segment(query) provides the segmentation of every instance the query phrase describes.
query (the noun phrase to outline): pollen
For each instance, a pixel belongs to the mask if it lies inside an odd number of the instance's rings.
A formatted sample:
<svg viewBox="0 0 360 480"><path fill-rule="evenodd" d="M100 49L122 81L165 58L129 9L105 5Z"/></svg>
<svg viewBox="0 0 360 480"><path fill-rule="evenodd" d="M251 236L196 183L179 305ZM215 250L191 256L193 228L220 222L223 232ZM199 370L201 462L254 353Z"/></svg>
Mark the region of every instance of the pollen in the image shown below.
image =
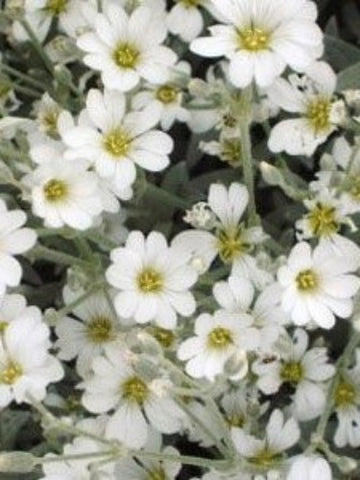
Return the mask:
<svg viewBox="0 0 360 480"><path fill-rule="evenodd" d="M307 270L302 271L297 275L296 280L296 282L298 290L306 292L313 291L318 287L318 279L316 273L309 269Z"/></svg>
<svg viewBox="0 0 360 480"><path fill-rule="evenodd" d="M242 155L242 145L240 140L236 139L225 139L222 144L222 148L220 153L221 155L221 159L227 163L232 166L241 163Z"/></svg>
<svg viewBox="0 0 360 480"><path fill-rule="evenodd" d="M186 9L187 8L192 8L200 6L202 2L202 0L180 0L180 3L184 5Z"/></svg>
<svg viewBox="0 0 360 480"><path fill-rule="evenodd" d="M154 269L150 268L146 268L140 272L137 278L137 284L139 289L144 293L157 293L161 291L163 287L163 277L159 272Z"/></svg>
<svg viewBox="0 0 360 480"><path fill-rule="evenodd" d="M207 339L207 343L208 347L214 350L221 350L233 344L232 332L228 329L221 327L216 327L209 333Z"/></svg>
<svg viewBox="0 0 360 480"><path fill-rule="evenodd" d="M166 480L166 474L164 470L160 467L161 468L151 471L149 471L147 475L146 480Z"/></svg>
<svg viewBox="0 0 360 480"><path fill-rule="evenodd" d="M177 88L171 85L166 84L159 87L156 92L156 98L164 104L168 104L173 103L177 100L178 96L178 92L179 93Z"/></svg>
<svg viewBox="0 0 360 480"><path fill-rule="evenodd" d="M68 192L68 186L64 181L56 179L51 179L44 185L43 190L44 195L47 201L51 203L55 203L62 200L67 196Z"/></svg>
<svg viewBox="0 0 360 480"><path fill-rule="evenodd" d="M169 348L173 343L175 339L175 335L174 334L171 330L165 329L159 327L155 327L153 330L152 334L155 339L165 348Z"/></svg>
<svg viewBox="0 0 360 480"><path fill-rule="evenodd" d="M336 210L333 206L328 206L318 203L314 209L307 215L310 225L313 234L319 237L326 236L335 232L339 230L339 224L336 219Z"/></svg>
<svg viewBox="0 0 360 480"><path fill-rule="evenodd" d="M251 52L256 52L268 49L270 41L270 34L264 30L254 26L248 28L239 32L238 33L238 41L240 49L244 49Z"/></svg>
<svg viewBox="0 0 360 480"><path fill-rule="evenodd" d="M114 157L123 157L127 155L130 149L132 140L130 136L123 128L117 128L113 130L106 134L103 140L103 145L105 149L108 153Z"/></svg>
<svg viewBox="0 0 360 480"><path fill-rule="evenodd" d="M66 11L67 5L69 0L47 0L46 4L45 9L46 10L52 14L52 15L57 16Z"/></svg>
<svg viewBox="0 0 360 480"><path fill-rule="evenodd" d="M113 324L109 318L103 315L98 315L93 317L87 325L87 335L90 341L97 344L102 343L109 341L112 337Z"/></svg>
<svg viewBox="0 0 360 480"><path fill-rule="evenodd" d="M242 428L244 428L243 427L245 423L245 418L243 415L239 414L230 414L232 415L227 415L225 419L229 426L233 427Z"/></svg>
<svg viewBox="0 0 360 480"><path fill-rule="evenodd" d="M360 176L352 176L349 178L350 182L349 193L355 200L360 201Z"/></svg>
<svg viewBox="0 0 360 480"><path fill-rule="evenodd" d="M116 47L113 53L113 59L116 65L122 68L127 69L133 69L137 64L139 59L140 53L136 48L128 43L120 42Z"/></svg>
<svg viewBox="0 0 360 480"><path fill-rule="evenodd" d="M335 391L334 398L334 402L336 407L344 407L349 406L354 404L356 399L356 391L353 385L343 379L341 379Z"/></svg>
<svg viewBox="0 0 360 480"><path fill-rule="evenodd" d="M250 245L244 241L243 236L243 231L241 227L237 227L232 229L220 230L217 235L217 247L220 257L224 263L230 263L236 258L242 254L250 250Z"/></svg>
<svg viewBox="0 0 360 480"><path fill-rule="evenodd" d="M267 469L275 465L279 462L280 458L280 455L273 452L267 448L263 448L265 449L260 450L254 457L250 458L250 462L255 465L262 468Z"/></svg>
<svg viewBox="0 0 360 480"><path fill-rule="evenodd" d="M295 385L299 383L302 380L304 372L303 373L303 368L300 362L288 362L283 365L280 372L280 376L283 380L285 382Z"/></svg>
<svg viewBox="0 0 360 480"><path fill-rule="evenodd" d="M44 113L41 117L40 120L44 131L51 136L56 136L58 132L57 123L60 111L57 109L50 109Z"/></svg>
<svg viewBox="0 0 360 480"><path fill-rule="evenodd" d="M140 406L142 406L146 400L148 396L148 388L146 384L138 377L131 377L126 380L121 386L121 393L123 397L129 402L136 403Z"/></svg>
<svg viewBox="0 0 360 480"><path fill-rule="evenodd" d="M4 332L5 332L6 329L8 325L8 322L4 321L1 321L0 319L0 334Z"/></svg>
<svg viewBox="0 0 360 480"><path fill-rule="evenodd" d="M328 129L330 125L331 102L327 99L320 98L316 100L312 101L308 104L306 115L311 126L316 132L321 132Z"/></svg>
<svg viewBox="0 0 360 480"><path fill-rule="evenodd" d="M4 369L3 368L0 372L0 383L4 383L8 385L12 385L23 375L23 371L21 366L17 363L11 361L9 362L8 362Z"/></svg>

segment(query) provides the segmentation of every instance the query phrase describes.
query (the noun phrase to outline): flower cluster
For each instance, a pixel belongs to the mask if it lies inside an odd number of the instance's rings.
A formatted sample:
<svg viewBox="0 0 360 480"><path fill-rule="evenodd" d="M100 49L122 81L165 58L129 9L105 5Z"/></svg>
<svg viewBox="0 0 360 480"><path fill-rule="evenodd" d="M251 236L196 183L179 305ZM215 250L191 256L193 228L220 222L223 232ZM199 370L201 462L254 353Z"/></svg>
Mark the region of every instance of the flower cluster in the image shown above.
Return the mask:
<svg viewBox="0 0 360 480"><path fill-rule="evenodd" d="M360 254L358 226L360 207L360 87L357 68L348 58L360 58L355 46L337 63L335 53L347 43L325 37L317 23L318 9L313 0L39 0L9 1L0 16L0 111L0 393L2 445L0 471L29 474L47 480L332 480L360 477L357 450L360 446Z"/></svg>

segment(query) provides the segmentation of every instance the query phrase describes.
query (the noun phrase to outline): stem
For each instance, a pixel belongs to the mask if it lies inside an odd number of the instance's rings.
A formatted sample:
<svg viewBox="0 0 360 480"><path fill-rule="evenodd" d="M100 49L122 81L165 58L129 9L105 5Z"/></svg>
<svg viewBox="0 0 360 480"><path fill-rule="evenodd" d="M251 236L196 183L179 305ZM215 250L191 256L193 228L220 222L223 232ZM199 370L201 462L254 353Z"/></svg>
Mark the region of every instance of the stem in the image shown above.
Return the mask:
<svg viewBox="0 0 360 480"><path fill-rule="evenodd" d="M327 397L325 409L320 418L314 435L315 440L314 444L309 446L312 450L316 448L316 443L320 443L323 439L326 429L329 418L333 410L335 393L339 382L340 376L338 372L347 366L352 354L354 350L360 342L360 332L354 331L351 336L349 341L341 356L338 360L336 364L336 368L337 372L334 376L330 385Z"/></svg>
<svg viewBox="0 0 360 480"><path fill-rule="evenodd" d="M49 457L37 458L37 463L39 464L52 463L60 461L70 461L83 460L107 456L113 457L115 459L117 455L116 451L112 450L107 451L99 452L92 452L80 454L68 455L57 455L53 457Z"/></svg>
<svg viewBox="0 0 360 480"><path fill-rule="evenodd" d="M41 245L37 245L31 252L31 254L38 258L52 262L61 264L66 265L72 265L77 264L75 265L85 266L89 265L89 262L83 260L63 252L52 250L46 247Z"/></svg>
<svg viewBox="0 0 360 480"><path fill-rule="evenodd" d="M52 76L54 73L54 67L51 60L48 56L43 47L39 41L36 35L31 26L25 18L21 19L21 24L27 33L35 49L42 60L47 69L51 74Z"/></svg>
<svg viewBox="0 0 360 480"><path fill-rule="evenodd" d="M252 118L252 108L253 88L252 84L242 91L240 102L239 123L241 139L241 145L242 149L241 158L243 169L244 182L248 190L249 196L248 213L250 225L258 225L260 222L256 210L254 186L254 178L253 161L251 149L251 143L250 130Z"/></svg>
<svg viewBox="0 0 360 480"><path fill-rule="evenodd" d="M48 88L40 82L38 80L34 79L28 75L21 72L16 69L5 64L0 64L0 70L2 70L6 73L26 82L34 87L41 90L40 91L39 93L47 90Z"/></svg>
<svg viewBox="0 0 360 480"><path fill-rule="evenodd" d="M233 461L229 460L223 460L209 459L198 457L179 455L175 455L143 451L129 450L128 454L134 457L141 459L146 459L158 461L166 461L179 463L207 468L217 468L222 469L227 466Z"/></svg>
<svg viewBox="0 0 360 480"><path fill-rule="evenodd" d="M28 96L34 98L38 99L41 95L41 92L39 92L31 88L19 85L15 83L12 83L11 85L14 90L18 92Z"/></svg>

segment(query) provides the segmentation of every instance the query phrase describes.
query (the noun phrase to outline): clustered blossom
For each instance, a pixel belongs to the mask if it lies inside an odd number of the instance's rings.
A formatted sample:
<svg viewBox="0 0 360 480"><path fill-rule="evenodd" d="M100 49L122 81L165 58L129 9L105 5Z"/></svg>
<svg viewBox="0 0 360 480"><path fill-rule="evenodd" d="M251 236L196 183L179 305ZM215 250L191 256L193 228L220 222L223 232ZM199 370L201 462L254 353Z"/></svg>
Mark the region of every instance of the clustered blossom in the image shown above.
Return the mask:
<svg viewBox="0 0 360 480"><path fill-rule="evenodd" d="M336 480L359 477L360 417L360 252L359 241L360 183L360 90L356 89L352 65L341 72L324 61L324 36L317 23L318 10L313 0L27 0L20 2L6 2L0 25L0 44L6 46L0 56L0 204L0 395L2 444L0 471L31 473L36 466L43 480L179 480L192 477L188 464L198 469L192 480ZM19 445L35 453L9 452ZM8 415L15 415L8 436L6 430ZM29 415L42 426L34 430Z"/></svg>

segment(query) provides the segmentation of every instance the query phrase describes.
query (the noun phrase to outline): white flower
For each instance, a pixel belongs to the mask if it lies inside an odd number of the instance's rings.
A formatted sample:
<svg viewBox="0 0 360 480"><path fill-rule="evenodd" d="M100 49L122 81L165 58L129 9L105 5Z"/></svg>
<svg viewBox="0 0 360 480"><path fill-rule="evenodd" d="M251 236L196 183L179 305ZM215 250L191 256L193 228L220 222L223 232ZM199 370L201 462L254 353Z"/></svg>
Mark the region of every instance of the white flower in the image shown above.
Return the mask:
<svg viewBox="0 0 360 480"><path fill-rule="evenodd" d="M136 231L129 233L125 246L116 249L111 252L112 265L106 270L106 277L109 283L121 292L116 295L114 302L119 315L125 318L133 317L137 323L145 323L153 320L158 325L164 328L172 329L176 327L177 313L186 317L191 315L195 310L195 299L188 289L197 281L197 275L195 269L188 265L189 255L172 246L168 246L165 237L157 232L151 232L145 240L143 233Z"/></svg>
<svg viewBox="0 0 360 480"><path fill-rule="evenodd" d="M331 468L328 462L323 458L319 456L315 455L307 456L303 455L299 455L293 459L290 468L285 480L332 480L333 476L332 475Z"/></svg>
<svg viewBox="0 0 360 480"><path fill-rule="evenodd" d="M41 312L35 307L23 309L19 309L19 315L9 323L2 326L2 341L0 347L0 407L5 407L14 399L16 403L31 402L31 397L39 401L43 400L46 394L46 388L49 383L59 381L63 375L62 365L52 356L48 353L51 343L49 339L50 333L49 329L41 320Z"/></svg>
<svg viewBox="0 0 360 480"><path fill-rule="evenodd" d="M272 279L271 274L258 268L255 258L249 255L255 245L260 243L266 238L261 227L246 228L240 221L248 202L248 192L245 186L238 183L232 183L228 189L224 186L219 184L212 184L209 190L208 205L217 218L215 233L199 230L190 230L182 232L175 237L172 243L192 255L193 261L204 264L202 272L207 270L218 254L224 263L232 265L232 273L249 278L257 285L262 287Z"/></svg>
<svg viewBox="0 0 360 480"><path fill-rule="evenodd" d="M191 44L191 50L203 56L210 57L226 56L230 60L229 71L229 78L236 87L244 88L254 80L260 87L269 86L284 71L287 65L297 71L303 71L311 62L322 54L322 33L315 23L317 13L315 3L305 0L295 0L290 3L285 0L265 0L259 3L252 0L222 0L221 3L213 0L212 3L221 15L220 19L225 25L216 25L208 28L213 36L195 39Z"/></svg>
<svg viewBox="0 0 360 480"><path fill-rule="evenodd" d="M80 115L79 126L71 126L68 116L62 115L59 120L59 126L63 140L68 147L65 157L69 159L84 158L94 165L96 171L100 177L113 181L116 188L120 190L126 190L132 185L136 177L136 165L150 171L161 171L169 165L169 155L173 147L173 142L170 136L153 128L158 123L160 111L156 105L151 105L139 112L132 112L126 113L126 99L123 93L105 90L103 94L98 90L92 88L87 95L86 108Z"/></svg>
<svg viewBox="0 0 360 480"><path fill-rule="evenodd" d="M187 362L185 369L188 374L195 378L207 377L210 380L214 380L215 376L223 372L225 364L229 359L239 353L254 350L258 345L260 340L259 333L256 329L252 327L253 319L248 315L244 313L238 314L234 314L219 310L215 312L213 316L206 313L200 315L195 322L195 336L187 339L178 347L178 358Z"/></svg>
<svg viewBox="0 0 360 480"><path fill-rule="evenodd" d="M58 356L60 359L69 361L76 357L76 368L79 374L83 377L89 374L92 360L103 352L105 346L115 341L118 335L118 326L119 322L115 316L106 298L103 295L97 294L86 299L78 306L73 309L73 313L80 319L77 320L67 316L59 319L56 324L55 331L58 339L54 346L60 349Z"/></svg>
<svg viewBox="0 0 360 480"><path fill-rule="evenodd" d="M360 288L360 279L354 275L349 274L358 268L357 262L341 255L334 255L334 251L325 244L318 245L312 253L310 246L304 242L300 242L291 251L286 265L279 268L278 275L278 280L283 289L282 300L282 307L285 311L290 313L292 321L297 325L305 325L312 321L322 328L331 329L335 323L335 315L345 319L351 315L353 308L352 298Z"/></svg>
<svg viewBox="0 0 360 480"><path fill-rule="evenodd" d="M16 294L4 294L0 299L0 331L3 332L10 323L18 319L22 319L26 321L32 318L41 319L38 308L34 306L27 306L26 298L22 295Z"/></svg>
<svg viewBox="0 0 360 480"><path fill-rule="evenodd" d="M308 346L308 335L303 329L296 329L294 333L294 340L280 354L279 360L276 355L271 359L266 358L255 361L252 367L253 371L258 377L257 384L260 390L267 395L273 394L277 392L282 384L288 384L296 390L293 396L293 412L296 418L301 421L307 421L317 417L321 414L325 406L326 398L326 394L323 383L331 378L335 372L334 366L329 364L326 349L318 347L307 350Z"/></svg>
<svg viewBox="0 0 360 480"><path fill-rule="evenodd" d="M116 463L115 472L115 478L123 480L158 480L175 479L181 468L181 463L167 460L162 461L148 460L143 458L141 463L135 461L135 459L122 459ZM163 449L161 435L153 429L149 429L149 433L147 442L144 448L147 451L165 455L179 455L179 451L169 445Z"/></svg>
<svg viewBox="0 0 360 480"><path fill-rule="evenodd" d="M94 69L102 71L102 79L106 88L124 91L128 91L134 88L142 78L152 83L159 84L167 80L168 68L174 65L176 61L176 54L169 48L161 45L166 36L166 26L161 16L154 14L150 8L144 7L136 8L129 17L124 9L111 2L107 2L104 6L104 13L97 14L95 20L95 32L84 33L77 41L78 47L88 53L84 58L85 64Z"/></svg>
<svg viewBox="0 0 360 480"><path fill-rule="evenodd" d="M236 428L232 428L231 433L236 449L241 456L250 460L252 464L260 469L266 467L267 470L278 465L279 461L279 454L295 445L300 437L300 430L296 421L292 417L285 421L283 413L278 408L272 412L265 431L265 439L260 440L253 436L246 434L243 429Z"/></svg>
<svg viewBox="0 0 360 480"><path fill-rule="evenodd" d="M204 26L204 20L199 7L205 6L208 2L207 0L179 0L171 9L167 17L167 25L171 33L181 36L179 37L186 42L190 42L200 34Z"/></svg>
<svg viewBox="0 0 360 480"><path fill-rule="evenodd" d="M94 413L101 413L113 411L107 424L105 433L108 438L114 438L131 448L141 448L146 444L149 428L148 423L162 433L171 434L179 431L181 424L182 412L170 397L164 395L158 396L152 389L151 381L145 379L139 376L129 364L124 354L118 346L107 346L105 350L105 356L95 358L92 365L94 375L84 382L85 391L81 401L86 409Z"/></svg>
<svg viewBox="0 0 360 480"><path fill-rule="evenodd" d="M32 210L34 214L44 219L45 225L52 228L59 228L67 225L77 230L84 230L92 226L95 218L103 210L97 177L94 173L87 171L88 165L86 161L67 162L62 159L42 164L24 179L31 189Z"/></svg>
<svg viewBox="0 0 360 480"><path fill-rule="evenodd" d="M331 123L332 97L336 87L336 75L329 65L323 62L316 62L306 69L306 75L300 77L294 74L290 75L288 81L279 78L268 91L270 100L292 114L299 113L300 117L283 120L278 123L271 131L268 145L271 151L276 152L286 151L289 155L302 155L311 156L319 145L323 143L331 133L335 130L335 126Z"/></svg>
<svg viewBox="0 0 360 480"><path fill-rule="evenodd" d="M20 228L26 223L26 216L24 212L20 210L8 210L5 202L0 197L0 295L5 292L6 286L13 287L19 285L22 274L22 269L20 263L12 256L25 252L33 247L36 241L36 235L34 231L28 228Z"/></svg>
<svg viewBox="0 0 360 480"><path fill-rule="evenodd" d="M176 121L185 122L190 119L190 112L182 106L183 92L184 86L180 85L185 81L183 77L187 78L190 74L190 65L186 62L179 62L173 69L164 83L157 85L147 83L142 90L133 96L132 103L133 107L137 110L153 106L160 110L160 124L162 129L168 131Z"/></svg>
<svg viewBox="0 0 360 480"><path fill-rule="evenodd" d="M246 278L234 275L230 275L226 281L216 282L213 288L213 294L218 304L226 311L232 313L248 313L253 317L254 325L260 331L260 343L259 348L264 351L271 350L273 344L277 339L281 330L281 326L287 322L287 316L284 311L280 308L281 292L280 286L276 283L271 284L265 288L257 298L253 306L251 307L255 295L255 291L251 282Z"/></svg>
<svg viewBox="0 0 360 480"><path fill-rule="evenodd" d="M104 450L104 444L89 437L84 434L84 436L79 436L74 439L72 443L65 444L63 451L63 456L68 457L93 453L93 457L78 459L71 459L63 460L61 457L55 460L56 456L52 453L45 456L45 460L53 457L54 461L44 462L42 467L45 475L41 480L90 480L94 478L98 478L102 480L114 480L114 462L106 462L102 463L96 455ZM82 420L75 425L75 427L94 436L103 437L108 418L105 416L98 416L100 417Z"/></svg>
<svg viewBox="0 0 360 480"><path fill-rule="evenodd" d="M360 447L360 350L356 349L356 361L353 367L342 370L341 374L334 393L333 401L338 421L338 425L335 432L334 441L337 446L342 448L348 445L354 448Z"/></svg>

